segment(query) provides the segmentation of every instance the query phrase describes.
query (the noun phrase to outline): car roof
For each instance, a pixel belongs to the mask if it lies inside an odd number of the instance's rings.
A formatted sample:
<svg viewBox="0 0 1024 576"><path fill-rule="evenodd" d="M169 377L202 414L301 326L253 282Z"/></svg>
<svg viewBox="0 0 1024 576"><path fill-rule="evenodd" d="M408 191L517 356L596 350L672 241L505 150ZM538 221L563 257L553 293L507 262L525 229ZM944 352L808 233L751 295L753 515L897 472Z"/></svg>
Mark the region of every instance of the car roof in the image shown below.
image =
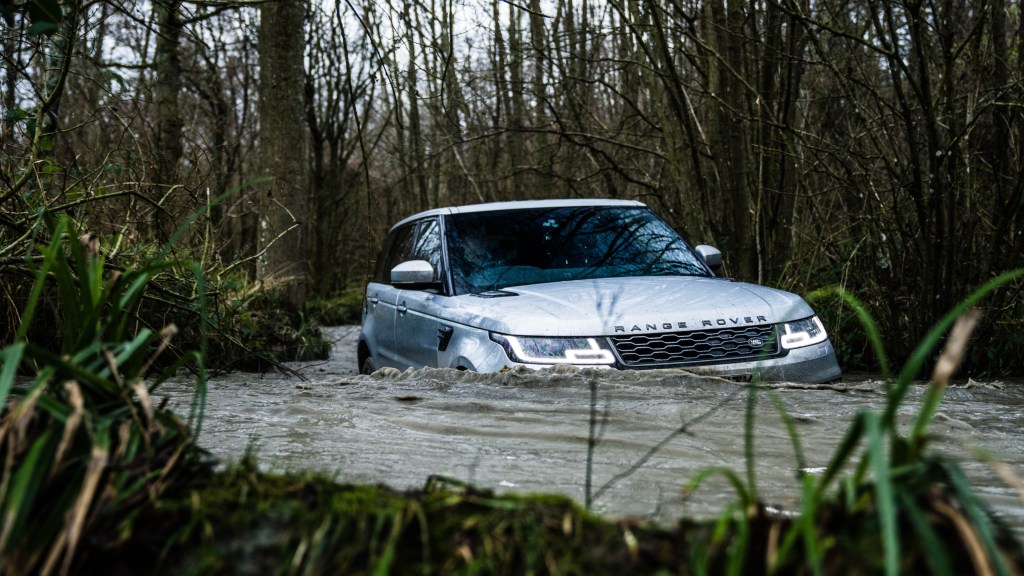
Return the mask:
<svg viewBox="0 0 1024 576"><path fill-rule="evenodd" d="M538 208L576 207L587 206L613 206L646 207L644 203L638 201L628 200L588 199L555 199L551 200L531 200L496 202L450 207L439 208L417 213L402 220L391 227L392 230L410 222L431 216L479 212L490 212Z"/></svg>

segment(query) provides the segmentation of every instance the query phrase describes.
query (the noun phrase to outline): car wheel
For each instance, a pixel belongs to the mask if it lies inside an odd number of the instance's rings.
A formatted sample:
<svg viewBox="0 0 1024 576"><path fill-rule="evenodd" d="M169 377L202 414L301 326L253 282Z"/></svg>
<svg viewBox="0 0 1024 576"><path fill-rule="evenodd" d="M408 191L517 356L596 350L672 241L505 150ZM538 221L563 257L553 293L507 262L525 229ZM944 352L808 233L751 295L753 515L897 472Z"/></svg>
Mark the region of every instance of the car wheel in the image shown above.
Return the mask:
<svg viewBox="0 0 1024 576"><path fill-rule="evenodd" d="M362 362L360 369L360 374L372 374L376 370L375 365L371 356L367 356Z"/></svg>

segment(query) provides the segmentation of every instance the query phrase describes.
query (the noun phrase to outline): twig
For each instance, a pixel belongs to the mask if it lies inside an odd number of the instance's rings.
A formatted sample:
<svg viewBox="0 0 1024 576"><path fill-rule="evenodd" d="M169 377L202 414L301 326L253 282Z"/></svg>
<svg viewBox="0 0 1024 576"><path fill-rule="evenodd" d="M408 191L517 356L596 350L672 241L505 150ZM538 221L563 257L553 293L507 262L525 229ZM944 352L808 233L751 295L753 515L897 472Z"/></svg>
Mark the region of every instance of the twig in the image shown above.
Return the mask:
<svg viewBox="0 0 1024 576"><path fill-rule="evenodd" d="M252 260L261 258L275 243L291 231L300 225L299 221L295 221L293 216L293 221L292 225L280 233L274 238L260 251L246 258L233 263L220 272L220 276L228 273L237 267Z"/></svg>
<svg viewBox="0 0 1024 576"><path fill-rule="evenodd" d="M636 472L664 447L677 437L690 431L691 427L707 419L720 410L726 405L734 400L736 396L748 387L742 386L737 388L724 399L703 413L683 424L651 448L634 463L626 469L613 477L596 491L593 497L595 501L616 484L620 481L630 476Z"/></svg>
<svg viewBox="0 0 1024 576"><path fill-rule="evenodd" d="M596 432L597 422L597 379L593 377L590 378L590 399L589 420L588 443L586 464L585 487L585 507L589 509L592 502L592 484L593 456L599 439Z"/></svg>
<svg viewBox="0 0 1024 576"><path fill-rule="evenodd" d="M500 0L500 1L518 9L528 13L546 18L553 18L541 12L533 10L523 5L515 3L509 0Z"/></svg>

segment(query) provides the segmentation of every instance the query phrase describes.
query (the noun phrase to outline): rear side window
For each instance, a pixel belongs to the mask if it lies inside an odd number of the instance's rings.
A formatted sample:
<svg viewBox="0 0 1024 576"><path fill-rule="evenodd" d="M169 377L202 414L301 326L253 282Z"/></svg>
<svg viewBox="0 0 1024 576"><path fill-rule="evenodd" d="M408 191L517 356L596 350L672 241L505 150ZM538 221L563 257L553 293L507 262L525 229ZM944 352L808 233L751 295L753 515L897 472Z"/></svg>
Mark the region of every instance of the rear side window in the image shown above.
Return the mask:
<svg viewBox="0 0 1024 576"><path fill-rule="evenodd" d="M390 271L397 265L410 260L424 260L430 262L434 269L436 282L440 277L441 253L441 236L439 224L437 219L430 219L408 224L393 231L388 237L375 271L374 281L379 283L390 284Z"/></svg>
<svg viewBox="0 0 1024 576"><path fill-rule="evenodd" d="M381 257L378 262L374 280L379 283L390 284L390 271L399 264L410 259L416 229L416 225L412 223L395 230L390 234L387 240Z"/></svg>

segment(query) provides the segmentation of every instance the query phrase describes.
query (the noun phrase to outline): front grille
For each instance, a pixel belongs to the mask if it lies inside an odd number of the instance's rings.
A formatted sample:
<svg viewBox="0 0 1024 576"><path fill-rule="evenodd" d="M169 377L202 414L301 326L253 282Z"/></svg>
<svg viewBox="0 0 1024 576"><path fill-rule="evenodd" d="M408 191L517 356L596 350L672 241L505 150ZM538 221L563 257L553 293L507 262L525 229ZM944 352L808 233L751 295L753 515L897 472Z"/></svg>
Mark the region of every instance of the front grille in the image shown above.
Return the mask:
<svg viewBox="0 0 1024 576"><path fill-rule="evenodd" d="M780 351L773 324L756 326L650 334L637 334L625 336L612 336L611 340L623 364L629 367L654 367L666 365L682 365L713 364L723 362L763 359L776 356Z"/></svg>

